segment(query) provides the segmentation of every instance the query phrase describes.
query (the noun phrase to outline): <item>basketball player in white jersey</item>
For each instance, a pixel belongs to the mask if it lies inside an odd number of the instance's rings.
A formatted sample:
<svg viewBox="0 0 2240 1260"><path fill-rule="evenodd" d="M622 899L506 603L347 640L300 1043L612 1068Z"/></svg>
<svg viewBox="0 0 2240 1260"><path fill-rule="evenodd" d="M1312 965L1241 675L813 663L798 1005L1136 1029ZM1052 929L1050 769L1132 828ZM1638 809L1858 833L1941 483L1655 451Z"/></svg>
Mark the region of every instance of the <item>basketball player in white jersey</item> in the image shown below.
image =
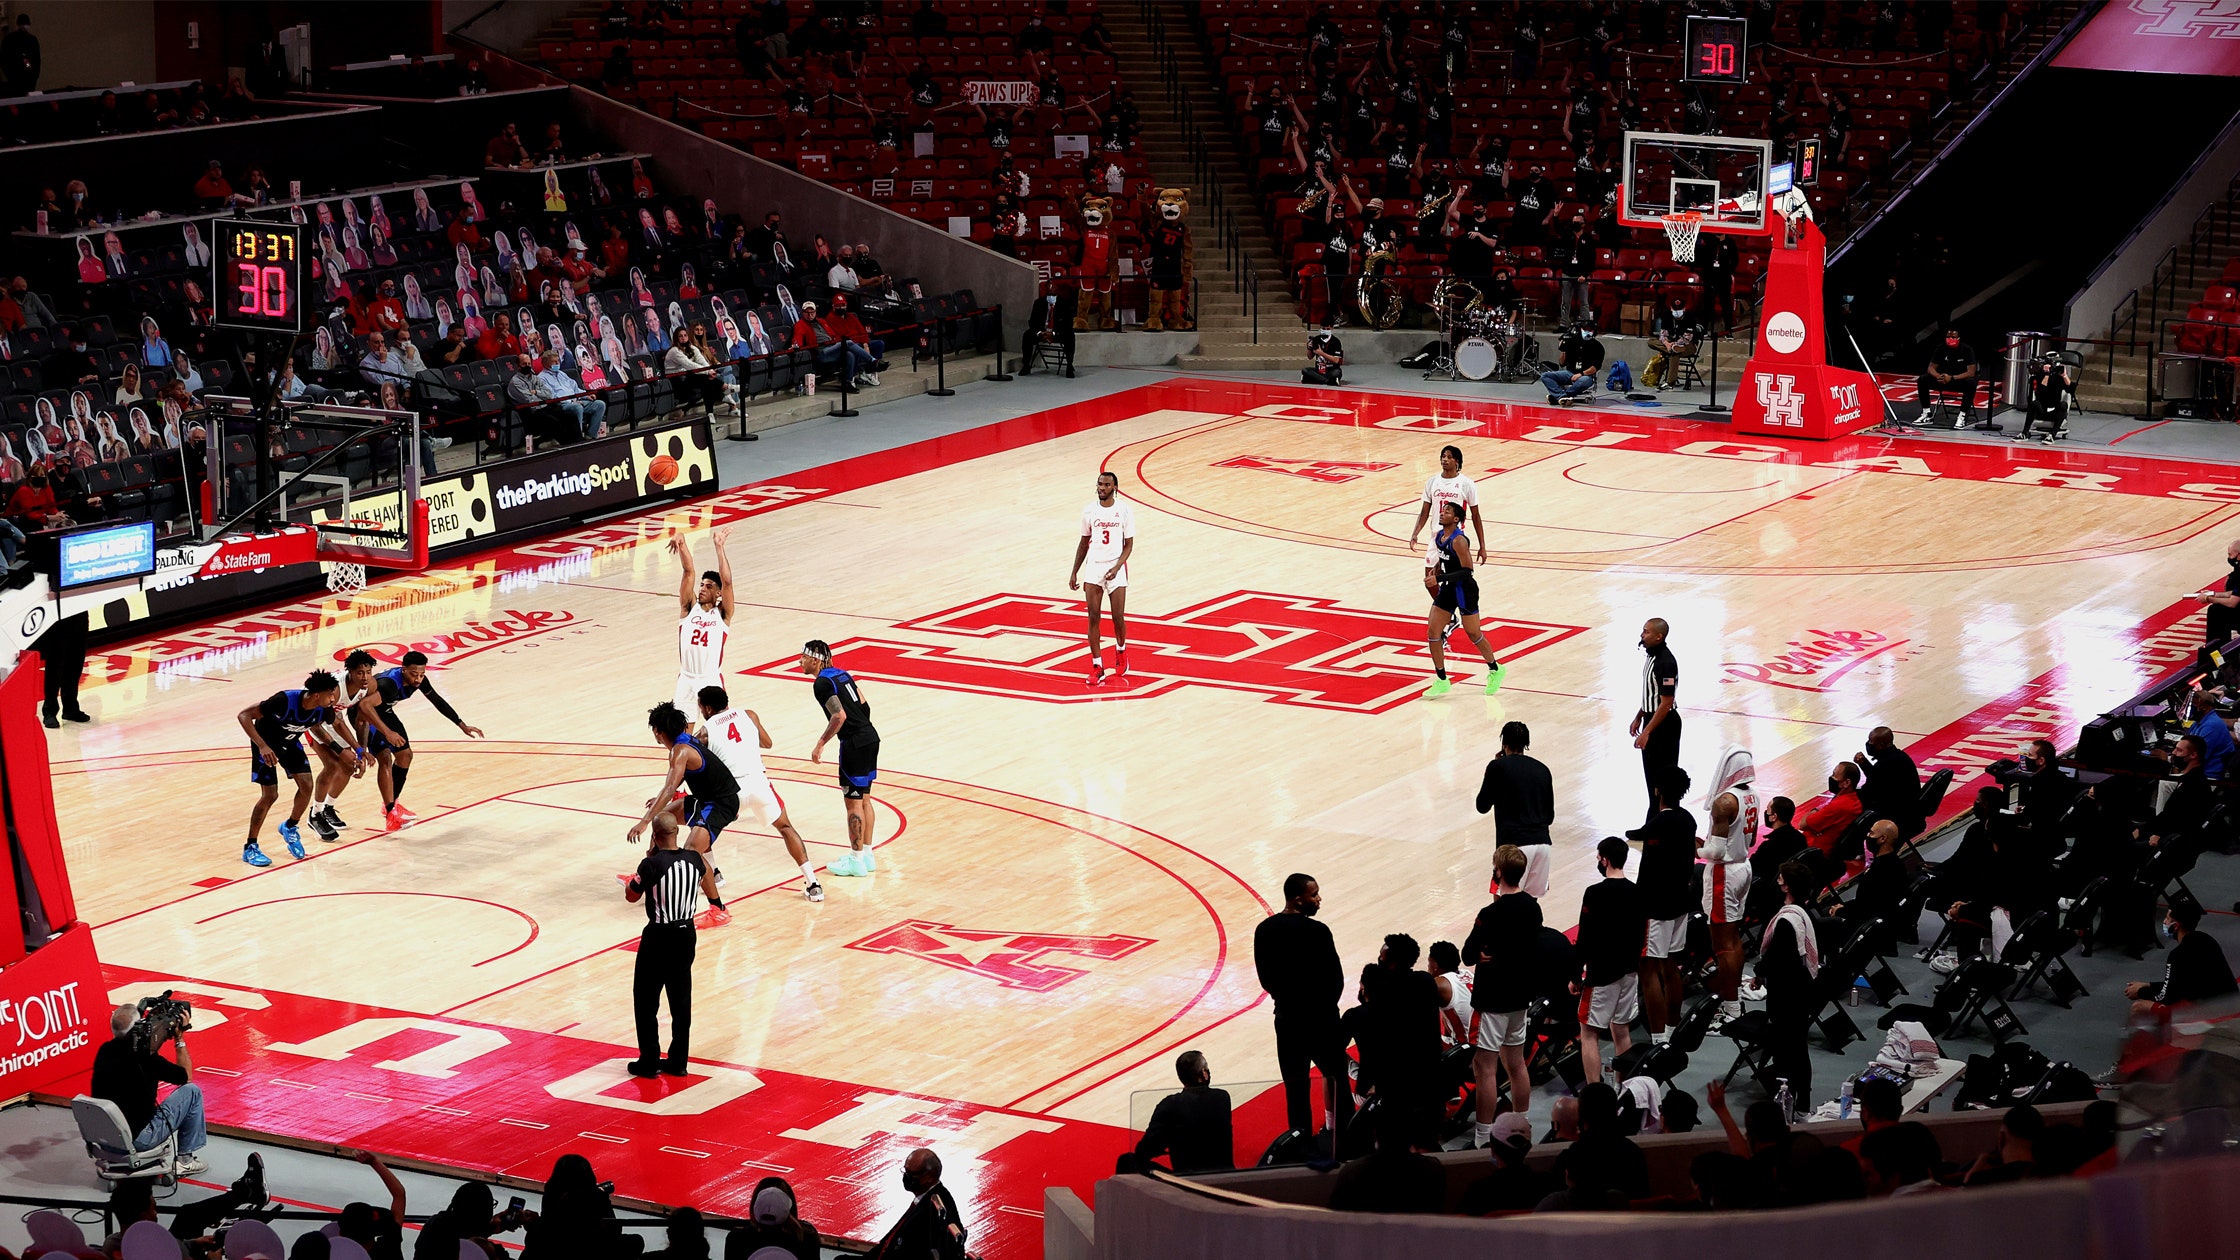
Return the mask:
<svg viewBox="0 0 2240 1260"><path fill-rule="evenodd" d="M1078 590L1085 588L1088 620L1089 686L1101 685L1104 673L1100 642L1100 600L1110 601L1116 650L1112 669L1117 678L1127 676L1124 610L1128 571L1135 533L1131 506L1117 499L1117 474L1103 471L1096 481L1096 500L1082 510L1080 538L1068 589Z"/></svg>
<svg viewBox="0 0 2240 1260"><path fill-rule="evenodd" d="M713 536L717 569L696 573L692 550L681 534L670 537L669 548L679 558L682 568L679 595L681 620L678 630L678 675L673 703L685 715L699 714L699 691L704 687L721 685L721 666L733 611L732 580L726 545L728 530L717 529Z"/></svg>
<svg viewBox="0 0 2240 1260"><path fill-rule="evenodd" d="M824 892L806 852L805 844L769 781L760 751L773 747L773 741L754 711L733 707L726 691L713 684L698 691L695 709L703 718L707 746L724 764L738 783L739 821L776 830L803 876L805 897L812 902L824 901Z"/></svg>
<svg viewBox="0 0 2240 1260"><path fill-rule="evenodd" d="M1418 516L1410 535L1409 544L1414 547L1428 523L1436 523L1441 505L1451 501L1465 510L1475 533L1478 554L1482 556L1486 550L1485 531L1479 508L1480 501L1475 483L1461 473L1463 456L1459 446L1447 445L1442 448L1440 456L1440 474L1427 480ZM1426 564L1435 564L1438 557L1427 545Z"/></svg>
<svg viewBox="0 0 2240 1260"><path fill-rule="evenodd" d="M1723 758L1713 786L1708 834L1698 842L1698 855L1706 864L1703 876L1703 904L1710 929L1715 968L1711 988L1721 1004L1718 1024L1740 1017L1739 987L1744 950L1740 931L1752 877L1750 854L1758 827L1759 801L1751 785L1754 775L1754 761L1747 749L1731 749Z"/></svg>
<svg viewBox="0 0 2240 1260"><path fill-rule="evenodd" d="M351 779L362 775L371 761L364 734L355 727L350 716L372 689L377 658L359 648L346 655L341 700L330 728L340 741L316 740L312 743L323 765L316 782L314 803L307 819L324 842L336 841L345 825L335 808L340 795Z"/></svg>
<svg viewBox="0 0 2240 1260"><path fill-rule="evenodd" d="M1441 1042L1446 1049L1470 1044L1474 1015L1472 1004L1473 977L1461 969L1459 948L1451 941L1438 941L1429 948L1428 959L1442 1005L1440 1009Z"/></svg>

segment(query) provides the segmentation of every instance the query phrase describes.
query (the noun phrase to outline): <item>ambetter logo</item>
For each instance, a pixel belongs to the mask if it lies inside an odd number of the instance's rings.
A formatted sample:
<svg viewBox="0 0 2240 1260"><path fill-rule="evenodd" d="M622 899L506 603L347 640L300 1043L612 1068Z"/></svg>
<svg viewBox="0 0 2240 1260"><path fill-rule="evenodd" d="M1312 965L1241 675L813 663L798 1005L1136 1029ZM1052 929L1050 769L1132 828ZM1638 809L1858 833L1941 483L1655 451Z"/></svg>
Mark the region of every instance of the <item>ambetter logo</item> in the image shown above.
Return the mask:
<svg viewBox="0 0 2240 1260"><path fill-rule="evenodd" d="M1796 313L1784 310L1775 312L1766 323L1765 335L1768 345L1777 352L1785 354L1794 353L1803 346L1807 336L1806 325Z"/></svg>

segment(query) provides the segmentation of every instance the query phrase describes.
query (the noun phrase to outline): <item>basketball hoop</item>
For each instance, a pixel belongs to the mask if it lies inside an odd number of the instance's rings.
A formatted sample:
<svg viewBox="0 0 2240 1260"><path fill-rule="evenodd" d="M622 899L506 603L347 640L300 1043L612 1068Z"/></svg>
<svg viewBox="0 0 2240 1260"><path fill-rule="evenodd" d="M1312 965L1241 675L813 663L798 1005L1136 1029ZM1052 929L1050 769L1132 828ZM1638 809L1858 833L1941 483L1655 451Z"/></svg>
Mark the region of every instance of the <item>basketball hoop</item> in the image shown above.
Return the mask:
<svg viewBox="0 0 2240 1260"><path fill-rule="evenodd" d="M327 582L330 592L342 595L356 594L364 590L367 579L367 569L363 564L344 562L332 562L328 573Z"/></svg>
<svg viewBox="0 0 2240 1260"><path fill-rule="evenodd" d="M1698 211L1680 211L1665 214L1661 216L1669 242L1671 255L1676 262L1692 263L1699 234L1705 215Z"/></svg>

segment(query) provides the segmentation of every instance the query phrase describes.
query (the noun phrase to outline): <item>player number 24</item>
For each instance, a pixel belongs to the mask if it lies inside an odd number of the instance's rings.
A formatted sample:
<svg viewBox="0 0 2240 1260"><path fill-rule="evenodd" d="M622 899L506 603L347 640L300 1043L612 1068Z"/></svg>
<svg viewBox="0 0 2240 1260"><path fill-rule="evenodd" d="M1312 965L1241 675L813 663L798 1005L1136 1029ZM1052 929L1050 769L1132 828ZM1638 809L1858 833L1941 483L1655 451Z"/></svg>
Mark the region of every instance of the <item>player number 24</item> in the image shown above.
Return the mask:
<svg viewBox="0 0 2240 1260"><path fill-rule="evenodd" d="M704 628L699 628L692 632L691 645L696 646L706 646L709 642L709 632Z"/></svg>

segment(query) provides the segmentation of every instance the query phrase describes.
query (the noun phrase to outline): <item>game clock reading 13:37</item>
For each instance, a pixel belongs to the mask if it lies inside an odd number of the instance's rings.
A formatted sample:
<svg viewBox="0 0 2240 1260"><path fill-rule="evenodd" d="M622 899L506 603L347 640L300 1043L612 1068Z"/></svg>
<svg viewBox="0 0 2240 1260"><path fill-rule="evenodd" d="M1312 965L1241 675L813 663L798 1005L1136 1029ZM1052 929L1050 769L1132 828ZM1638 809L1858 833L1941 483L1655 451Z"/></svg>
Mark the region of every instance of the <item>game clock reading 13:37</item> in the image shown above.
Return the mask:
<svg viewBox="0 0 2240 1260"><path fill-rule="evenodd" d="M221 220L212 225L217 238L213 254L215 321L219 326L248 330L301 333L304 228L300 224Z"/></svg>

